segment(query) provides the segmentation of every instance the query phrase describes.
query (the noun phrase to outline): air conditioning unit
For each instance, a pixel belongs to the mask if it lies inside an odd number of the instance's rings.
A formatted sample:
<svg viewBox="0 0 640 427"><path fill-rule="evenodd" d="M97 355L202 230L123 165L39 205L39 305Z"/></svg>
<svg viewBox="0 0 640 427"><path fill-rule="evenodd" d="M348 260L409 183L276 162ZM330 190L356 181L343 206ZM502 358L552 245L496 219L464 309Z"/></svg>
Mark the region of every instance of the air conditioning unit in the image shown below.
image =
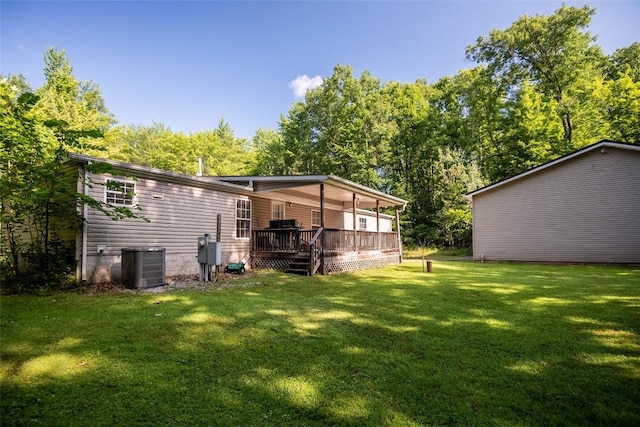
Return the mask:
<svg viewBox="0 0 640 427"><path fill-rule="evenodd" d="M166 284L166 271L165 248L151 247L136 247L134 248L122 248L122 264L122 281L124 286L131 289L148 288Z"/></svg>

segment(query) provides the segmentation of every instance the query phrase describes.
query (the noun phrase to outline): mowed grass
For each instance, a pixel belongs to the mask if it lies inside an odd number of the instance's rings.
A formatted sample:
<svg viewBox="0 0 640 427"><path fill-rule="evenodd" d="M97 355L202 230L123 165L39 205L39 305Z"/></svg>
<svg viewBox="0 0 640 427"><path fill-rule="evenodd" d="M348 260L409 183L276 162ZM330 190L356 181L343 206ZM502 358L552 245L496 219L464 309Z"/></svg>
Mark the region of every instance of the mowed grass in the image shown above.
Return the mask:
<svg viewBox="0 0 640 427"><path fill-rule="evenodd" d="M184 425L300 426L353 425L397 426L448 425L538 426L543 425L640 425L640 268L632 267L435 262L433 274L422 273L421 261L407 261L401 265L344 275L301 277L265 272L247 280L261 285L206 292L177 292L172 294L116 293L95 295L65 294L46 297L1 297L1 425L128 426Z"/></svg>

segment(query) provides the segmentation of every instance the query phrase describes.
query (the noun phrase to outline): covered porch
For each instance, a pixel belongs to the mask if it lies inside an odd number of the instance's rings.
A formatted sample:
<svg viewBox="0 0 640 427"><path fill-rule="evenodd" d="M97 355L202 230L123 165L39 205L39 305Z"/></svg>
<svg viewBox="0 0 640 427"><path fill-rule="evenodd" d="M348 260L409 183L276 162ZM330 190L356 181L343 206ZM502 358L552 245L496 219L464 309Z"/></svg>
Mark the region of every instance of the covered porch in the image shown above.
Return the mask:
<svg viewBox="0 0 640 427"><path fill-rule="evenodd" d="M252 268L281 270L292 273L311 275L318 273L325 274L377 267L387 264L402 262L399 215L406 204L406 200L330 175L313 175L309 176L252 177L222 178L231 182L252 186L254 194L252 198L251 264ZM385 208L393 208L394 215L385 215L380 211Z"/></svg>

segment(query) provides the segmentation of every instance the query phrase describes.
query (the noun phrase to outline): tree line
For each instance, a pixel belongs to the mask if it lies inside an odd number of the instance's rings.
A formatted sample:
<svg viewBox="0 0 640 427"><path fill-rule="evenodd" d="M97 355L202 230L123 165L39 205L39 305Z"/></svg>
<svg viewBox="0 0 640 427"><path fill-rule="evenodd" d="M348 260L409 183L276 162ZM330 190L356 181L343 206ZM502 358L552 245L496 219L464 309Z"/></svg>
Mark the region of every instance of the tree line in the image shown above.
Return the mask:
<svg viewBox="0 0 640 427"><path fill-rule="evenodd" d="M507 29L494 31L467 48L465 56L477 66L443 78L432 84L420 79L413 83L381 82L365 70L358 78L349 66L337 65L321 86L307 93L304 101L297 102L281 120L277 131L259 130L253 140L256 153L255 171L261 174L332 173L406 198L409 203L404 219L405 242L467 247L471 242L471 212L463 194L490 182L503 179L602 139L640 142L640 42L621 48L609 56L605 55L587 28L596 10L588 6L579 8L563 6L549 16L522 16Z"/></svg>
<svg viewBox="0 0 640 427"><path fill-rule="evenodd" d="M0 184L3 227L8 227L15 213L12 203L27 196L36 176L23 171L42 169L46 162L58 160L60 148L186 174L198 173L198 158L202 158L204 175L334 174L409 200L403 219L403 238L407 244L459 246L471 245L471 210L464 194L491 182L505 178L602 139L639 143L640 139L640 43L636 42L607 56L587 29L596 10L588 6L576 7L563 6L550 15L522 16L506 29L492 31L467 48L465 57L476 65L430 83L421 78L412 83L382 82L366 70L357 77L349 65L336 64L331 75L282 115L276 129L258 129L251 140L236 137L230 124L221 119L214 129L188 134L175 132L163 124L139 125L120 125L107 108L97 83L77 81L64 50L49 48L44 54L44 86L32 90L22 75L4 76L0 86L2 150Z"/></svg>

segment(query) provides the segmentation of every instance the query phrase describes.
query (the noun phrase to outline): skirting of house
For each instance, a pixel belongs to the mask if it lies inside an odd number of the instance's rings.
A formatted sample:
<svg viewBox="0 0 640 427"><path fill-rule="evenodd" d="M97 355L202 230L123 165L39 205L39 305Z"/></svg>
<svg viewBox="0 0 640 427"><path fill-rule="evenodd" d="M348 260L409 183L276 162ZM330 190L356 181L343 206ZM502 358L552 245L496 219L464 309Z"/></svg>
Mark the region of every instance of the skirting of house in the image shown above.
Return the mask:
<svg viewBox="0 0 640 427"><path fill-rule="evenodd" d="M364 257L356 255L351 256L349 255L345 255L333 257L325 257L324 268L324 273L327 274L366 269L379 268L391 264L396 264L400 262L400 258L398 254L383 254Z"/></svg>
<svg viewBox="0 0 640 427"><path fill-rule="evenodd" d="M356 270L379 268L391 264L396 264L400 262L400 258L399 254L377 253L364 255L361 253L355 253L351 254L330 256L325 256L324 263L324 274L339 273ZM254 255L251 259L251 267L257 269L271 269L279 271L286 271L294 260L294 255L290 258L277 257L265 255Z"/></svg>
<svg viewBox="0 0 640 427"><path fill-rule="evenodd" d="M270 269L280 271L285 271L293 260L293 258L281 258L265 256L253 256L250 261L251 268L258 269Z"/></svg>

